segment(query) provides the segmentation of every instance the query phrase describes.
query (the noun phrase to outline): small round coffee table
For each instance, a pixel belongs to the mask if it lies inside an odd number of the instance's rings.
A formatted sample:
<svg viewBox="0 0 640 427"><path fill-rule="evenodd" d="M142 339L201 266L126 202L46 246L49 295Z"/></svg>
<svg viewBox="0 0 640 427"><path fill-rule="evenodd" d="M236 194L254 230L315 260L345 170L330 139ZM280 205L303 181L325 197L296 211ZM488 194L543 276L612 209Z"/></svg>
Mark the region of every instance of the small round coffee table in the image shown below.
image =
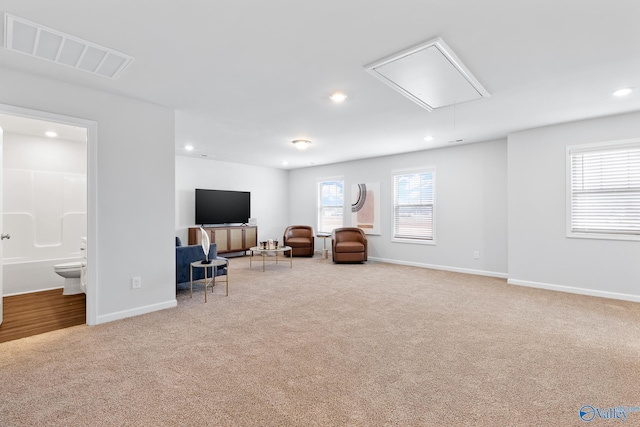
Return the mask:
<svg viewBox="0 0 640 427"><path fill-rule="evenodd" d="M267 256L268 252L275 252L275 262L277 265L278 259L278 253L282 253L290 250L290 268L292 268L292 248L288 246L280 246L276 248L266 249L257 246L249 248L251 252L250 261L250 268L252 265L253 252L261 253L262 259L263 273L265 270L265 260Z"/></svg>
<svg viewBox="0 0 640 427"><path fill-rule="evenodd" d="M225 281L226 279L226 296L228 296L228 277L229 271L228 260L216 259L210 261L212 262L206 264L201 261L192 262L190 265L190 296L192 299L193 287L193 268L204 268L204 276L205 304L207 301L207 287L211 284L212 292L215 284L215 274L212 269L212 276L210 281L208 280L207 273L209 268L226 266Z"/></svg>
<svg viewBox="0 0 640 427"><path fill-rule="evenodd" d="M323 243L322 258L324 259L328 259L328 250L326 247L326 241L327 239L332 237L332 235L331 234L323 233L320 233L316 234L317 239L318 238L322 238L323 239Z"/></svg>

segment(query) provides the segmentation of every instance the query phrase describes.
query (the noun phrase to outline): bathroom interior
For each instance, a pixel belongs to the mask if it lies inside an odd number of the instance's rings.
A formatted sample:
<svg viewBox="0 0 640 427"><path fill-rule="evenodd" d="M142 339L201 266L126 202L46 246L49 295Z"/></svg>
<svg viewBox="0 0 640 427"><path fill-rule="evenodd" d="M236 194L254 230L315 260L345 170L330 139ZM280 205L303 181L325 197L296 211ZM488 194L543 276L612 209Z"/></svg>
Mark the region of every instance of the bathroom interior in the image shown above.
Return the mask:
<svg viewBox="0 0 640 427"><path fill-rule="evenodd" d="M0 287L3 298L3 313L6 321L12 304L19 304L20 298L57 298L55 303L28 303L39 307L40 313L34 313L35 321L39 318L50 324L47 330L57 329L56 325L66 327L62 319L45 320L46 312L54 305L61 308L56 316L63 316L70 311L69 306L75 305L74 309L86 311L84 298L86 265L87 207L87 132L84 128L11 115L0 114L0 127L3 131L2 136L2 234L11 236L2 240L2 275ZM3 327L8 329L7 321L0 323L0 341Z"/></svg>

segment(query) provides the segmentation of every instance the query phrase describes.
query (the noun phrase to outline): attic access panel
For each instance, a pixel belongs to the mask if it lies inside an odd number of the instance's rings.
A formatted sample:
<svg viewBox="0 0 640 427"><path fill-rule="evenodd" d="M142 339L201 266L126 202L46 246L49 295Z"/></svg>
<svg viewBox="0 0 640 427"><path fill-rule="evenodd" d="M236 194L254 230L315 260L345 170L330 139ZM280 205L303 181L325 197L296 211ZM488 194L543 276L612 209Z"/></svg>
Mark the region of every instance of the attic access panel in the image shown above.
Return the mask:
<svg viewBox="0 0 640 427"><path fill-rule="evenodd" d="M390 87L429 111L439 108L483 98L491 96L444 42L440 37L430 41L365 66L366 71Z"/></svg>

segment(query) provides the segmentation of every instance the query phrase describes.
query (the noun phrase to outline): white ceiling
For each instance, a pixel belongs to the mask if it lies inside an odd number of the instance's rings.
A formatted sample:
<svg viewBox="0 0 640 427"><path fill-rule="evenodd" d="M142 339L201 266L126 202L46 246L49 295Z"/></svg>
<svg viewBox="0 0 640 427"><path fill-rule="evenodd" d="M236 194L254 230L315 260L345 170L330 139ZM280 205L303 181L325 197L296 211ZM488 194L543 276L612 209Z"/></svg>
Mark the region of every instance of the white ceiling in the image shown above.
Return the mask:
<svg viewBox="0 0 640 427"><path fill-rule="evenodd" d="M640 110L640 0L561 0L482 0L327 0L312 2L289 0L204 1L100 0L1 0L0 10L135 57L134 61L116 81L0 48L0 65L159 104L176 110L176 154L185 154L183 147L187 142L197 147L190 155L212 154L219 160L288 169L444 146L456 138L471 143L503 138L511 132L568 121ZM438 36L443 39L492 97L427 112L366 73L363 66ZM637 90L623 99L610 96L615 88L633 86ZM349 96L343 104L333 104L327 97L338 89ZM292 139L310 139L313 145L304 152L295 150ZM432 143L423 140L424 135L434 135Z"/></svg>

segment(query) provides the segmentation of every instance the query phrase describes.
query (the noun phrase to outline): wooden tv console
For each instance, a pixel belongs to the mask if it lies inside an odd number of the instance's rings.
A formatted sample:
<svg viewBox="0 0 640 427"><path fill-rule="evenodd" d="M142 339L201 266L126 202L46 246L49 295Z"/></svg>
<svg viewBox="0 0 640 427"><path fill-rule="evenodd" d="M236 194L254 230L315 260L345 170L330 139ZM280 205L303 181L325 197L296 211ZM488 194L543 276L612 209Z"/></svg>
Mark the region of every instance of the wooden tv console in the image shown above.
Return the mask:
<svg viewBox="0 0 640 427"><path fill-rule="evenodd" d="M220 226L218 227L202 227L209 233L211 243L216 243L217 247L218 254L247 251L252 247L257 246L257 226ZM197 245L201 244L201 233L199 227L192 227L188 229L188 245Z"/></svg>

